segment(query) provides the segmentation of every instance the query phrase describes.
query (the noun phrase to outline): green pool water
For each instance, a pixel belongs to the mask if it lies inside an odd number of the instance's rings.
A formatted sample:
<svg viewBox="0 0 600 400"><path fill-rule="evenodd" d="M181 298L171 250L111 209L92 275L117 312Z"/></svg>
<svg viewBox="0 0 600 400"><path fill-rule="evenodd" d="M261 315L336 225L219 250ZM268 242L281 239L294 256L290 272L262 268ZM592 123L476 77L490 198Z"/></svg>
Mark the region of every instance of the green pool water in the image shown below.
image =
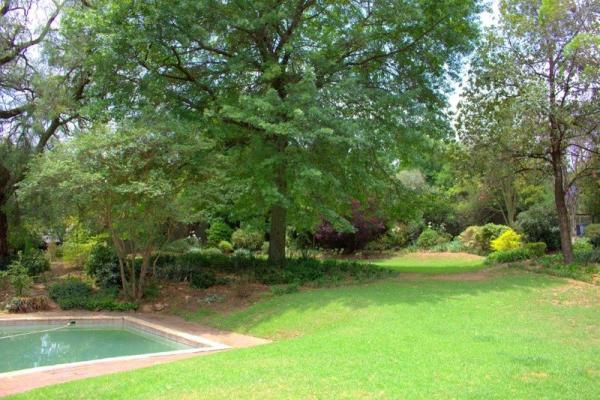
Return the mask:
<svg viewBox="0 0 600 400"><path fill-rule="evenodd" d="M131 328L123 328L116 326L97 326L91 327L71 326L56 330L57 326L34 325L36 326L0 327L0 373L28 368L122 356L126 356L188 349L191 347ZM44 332L35 333L9 338L3 337L24 333L41 331L52 330Z"/></svg>

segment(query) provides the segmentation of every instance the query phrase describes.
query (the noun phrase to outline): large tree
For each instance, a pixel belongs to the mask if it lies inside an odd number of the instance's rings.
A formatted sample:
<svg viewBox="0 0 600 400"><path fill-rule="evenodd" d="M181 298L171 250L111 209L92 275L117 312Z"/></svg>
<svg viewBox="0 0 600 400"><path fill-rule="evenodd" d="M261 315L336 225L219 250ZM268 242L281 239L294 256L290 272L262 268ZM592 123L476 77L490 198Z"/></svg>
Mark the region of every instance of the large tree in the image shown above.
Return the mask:
<svg viewBox="0 0 600 400"><path fill-rule="evenodd" d="M418 158L425 142L445 128L442 112L446 77L456 69L459 56L469 49L476 32L474 0L363 0L359 1L303 0L167 1L99 0L89 9L70 17L66 32L74 38L87 31L97 38L89 60L103 76L96 89L108 91L107 95L95 100L93 110L109 109L111 118L136 113L136 108L152 105L158 114L167 108L212 135L233 166L229 171L240 188L238 208L270 215L270 259L277 264L284 263L286 227L291 223L301 228L312 228L323 217L330 219L349 207L352 198L385 197L388 186L380 183L393 175L389 167Z"/></svg>
<svg viewBox="0 0 600 400"><path fill-rule="evenodd" d="M600 130L600 2L593 0L505 0L501 2L501 17L499 26L493 30L482 44L473 64L474 74L463 109L464 134L482 145L502 146L502 154L508 154L519 169L540 169L553 179L554 202L558 214L562 249L565 263L573 260L568 204L576 181L590 171L591 160L598 155Z"/></svg>
<svg viewBox="0 0 600 400"><path fill-rule="evenodd" d="M72 57L64 57L64 49L55 35L56 21L64 7L63 1L5 0L0 3L0 266L9 255L8 234L9 221L7 209L14 196L18 184L25 176L27 163L31 156L41 152L49 145L50 141L66 128L77 116L78 101L82 98L88 80L87 75L83 74L77 59ZM60 59L60 67L55 66Z"/></svg>

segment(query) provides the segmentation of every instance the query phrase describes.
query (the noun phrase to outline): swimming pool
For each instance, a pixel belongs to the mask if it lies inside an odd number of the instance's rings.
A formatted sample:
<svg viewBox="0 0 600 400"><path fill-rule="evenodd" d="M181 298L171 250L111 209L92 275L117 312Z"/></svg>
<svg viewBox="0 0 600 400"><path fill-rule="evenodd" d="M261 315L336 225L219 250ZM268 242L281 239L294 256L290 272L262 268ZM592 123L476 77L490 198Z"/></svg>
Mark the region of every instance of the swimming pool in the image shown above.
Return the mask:
<svg viewBox="0 0 600 400"><path fill-rule="evenodd" d="M222 349L227 347L201 338L183 334L130 318L109 318L89 320L72 320L32 321L14 321L10 324L0 324L0 374L21 370L57 365L105 360L125 359L138 356L147 356Z"/></svg>

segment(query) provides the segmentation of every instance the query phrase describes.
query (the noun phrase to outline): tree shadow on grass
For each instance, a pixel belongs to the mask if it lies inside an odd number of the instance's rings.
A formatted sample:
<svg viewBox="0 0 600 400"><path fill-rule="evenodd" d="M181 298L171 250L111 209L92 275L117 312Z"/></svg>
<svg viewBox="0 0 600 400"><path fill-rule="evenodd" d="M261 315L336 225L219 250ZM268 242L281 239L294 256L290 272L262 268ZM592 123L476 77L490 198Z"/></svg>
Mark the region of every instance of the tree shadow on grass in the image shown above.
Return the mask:
<svg viewBox="0 0 600 400"><path fill-rule="evenodd" d="M557 278L518 271L498 271L483 279L460 279L460 275L448 275L448 279L439 276L414 274L400 274L396 277L376 282L358 285L303 290L299 293L277 296L260 301L247 309L216 317L215 322L227 330L251 332L260 325L267 325L282 317L306 319L312 315L316 318L328 318L337 319L340 315L335 315L335 308L344 313L358 315L362 310L367 309L377 312L373 307L381 307L405 305L416 306L413 310L423 312L439 304L458 300L464 302L465 312L479 312L475 306L493 309L493 303L501 298L508 302L517 301L519 297L524 297L520 304L527 304L529 298L537 298L536 292L561 285L565 281ZM334 311L321 312L333 304ZM282 323L284 330L290 325L290 321ZM408 312L412 309L398 309L402 312ZM327 321L317 321L326 325ZM494 295L492 300L489 295Z"/></svg>

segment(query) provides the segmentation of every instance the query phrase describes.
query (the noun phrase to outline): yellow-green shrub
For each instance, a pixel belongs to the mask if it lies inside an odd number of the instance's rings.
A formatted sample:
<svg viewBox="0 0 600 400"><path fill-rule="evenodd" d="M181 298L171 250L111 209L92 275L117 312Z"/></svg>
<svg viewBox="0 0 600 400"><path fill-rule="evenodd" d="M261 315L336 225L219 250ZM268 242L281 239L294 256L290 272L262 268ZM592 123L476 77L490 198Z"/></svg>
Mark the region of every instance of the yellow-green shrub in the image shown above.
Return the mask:
<svg viewBox="0 0 600 400"><path fill-rule="evenodd" d="M506 230L495 239L490 242L491 248L495 251L503 251L516 249L521 247L522 243L521 236L512 229L510 228Z"/></svg>

